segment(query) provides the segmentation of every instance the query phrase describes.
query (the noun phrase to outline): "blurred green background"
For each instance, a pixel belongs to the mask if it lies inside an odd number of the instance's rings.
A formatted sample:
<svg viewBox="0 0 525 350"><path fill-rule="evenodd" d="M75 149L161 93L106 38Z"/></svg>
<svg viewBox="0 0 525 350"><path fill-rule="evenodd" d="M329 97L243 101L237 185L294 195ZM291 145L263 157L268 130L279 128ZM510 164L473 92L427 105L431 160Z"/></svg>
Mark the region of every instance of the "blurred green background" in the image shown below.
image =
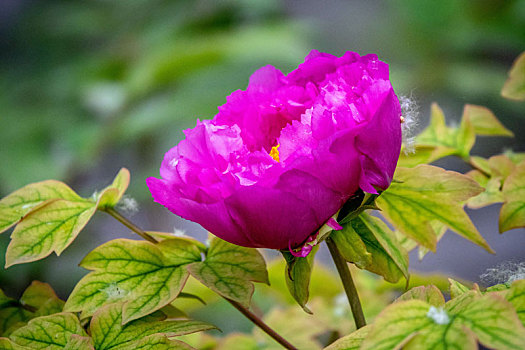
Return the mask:
<svg viewBox="0 0 525 350"><path fill-rule="evenodd" d="M187 1L147 0L118 1L100 0L83 1L61 0L2 0L0 9L0 198L28 183L53 178L67 182L82 195L87 196L108 184L122 166L131 170L132 178L129 194L139 202L140 210L132 219L145 228L168 231L180 229L203 238L203 229L178 218L152 202L144 180L149 176L156 176L164 153L182 139L182 129L194 127L196 118L211 118L232 91L245 88L251 73L262 65L271 64L286 72L294 69L313 48L339 55L350 49L362 54L374 53L390 64L392 81L398 95L412 95L419 103L422 117L420 128L425 127L430 101L438 101L448 118L459 119L465 102L489 107L517 136L514 140L486 138L474 150L478 155L488 155L500 152L505 148L524 151L525 104L502 99L499 94L513 60L525 49L525 1L499 0L450 0L288 1L266 0L216 1L207 0ZM86 253L102 242L119 237L131 237L126 230L103 214L98 214L61 258L52 256L40 262L0 270L0 287L15 297L34 279L50 282L64 298L85 272L76 265ZM523 258L523 232L497 235L497 207L477 211L479 229L499 254L495 257L450 234L440 243L437 254L430 254L421 264L413 259L415 268L427 271L443 271L474 280L488 267L505 260ZM10 237L8 232L0 236L0 257L1 261ZM439 164L466 170L459 162Z"/></svg>

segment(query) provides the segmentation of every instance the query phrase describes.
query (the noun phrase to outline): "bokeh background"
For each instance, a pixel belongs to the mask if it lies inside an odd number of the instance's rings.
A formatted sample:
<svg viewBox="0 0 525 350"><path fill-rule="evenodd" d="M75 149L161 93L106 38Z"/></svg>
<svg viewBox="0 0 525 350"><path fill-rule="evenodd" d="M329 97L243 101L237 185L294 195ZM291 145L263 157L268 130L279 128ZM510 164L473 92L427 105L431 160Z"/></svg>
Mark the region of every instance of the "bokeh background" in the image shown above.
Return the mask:
<svg viewBox="0 0 525 350"><path fill-rule="evenodd" d="M525 151L525 104L503 99L499 93L513 60L525 49L525 0L444 0L440 1L396 0L341 1L293 0L186 1L148 0L117 1L101 0L80 1L62 0L1 0L0 10L0 198L28 183L51 178L65 181L85 197L107 185L122 166L131 170L132 180L128 194L139 203L139 212L128 213L141 227L163 231L183 230L188 234L204 239L205 233L199 226L180 219L152 201L145 183L147 176L156 176L164 153L182 139L182 130L194 126L196 118L211 118L232 91L245 88L251 73L262 65L271 64L286 72L294 69L312 48L340 55L349 49L363 54L374 53L390 64L392 82L397 93L414 98L420 107L420 130L427 124L431 101L439 102L449 119L458 121L465 103L487 106L518 136L514 139L484 138L474 149L475 154L486 156L508 149ZM411 266L414 271L443 272L476 282L486 269L506 261L523 261L525 257L525 229L514 230L501 235L497 231L498 205L471 212L478 228L498 254L493 255L449 232L440 243L436 253L430 253L420 262L412 255ZM86 253L103 242L120 237L135 238L109 217L100 212L59 259L53 255L43 261L0 270L0 287L12 296L18 296L33 279L51 283L62 297L67 297L76 282L87 272L76 265ZM460 161L449 159L438 165L463 171L469 170ZM1 262L10 236L8 232L0 236L0 258Z"/></svg>

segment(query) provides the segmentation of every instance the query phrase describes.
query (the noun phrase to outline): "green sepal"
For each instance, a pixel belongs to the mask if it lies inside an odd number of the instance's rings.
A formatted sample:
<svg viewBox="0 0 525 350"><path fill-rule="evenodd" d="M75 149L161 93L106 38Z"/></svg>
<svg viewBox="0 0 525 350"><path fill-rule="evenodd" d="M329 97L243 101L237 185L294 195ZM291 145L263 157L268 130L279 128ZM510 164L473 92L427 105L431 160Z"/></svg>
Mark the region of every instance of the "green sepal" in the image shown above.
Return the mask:
<svg viewBox="0 0 525 350"><path fill-rule="evenodd" d="M297 257L291 254L289 251L283 250L281 252L286 262L284 274L285 282L288 290L296 302L302 307L304 311L310 314L312 313L306 305L309 298L309 288L315 255L318 249L318 245L315 245L307 257Z"/></svg>
<svg viewBox="0 0 525 350"><path fill-rule="evenodd" d="M222 240L216 237L212 237L205 261L196 262L188 266L188 270L192 276L209 288L222 296L238 302L244 306L249 307L254 290L253 282L260 282L268 284L268 274L265 261L261 254L256 249L237 246Z"/></svg>
<svg viewBox="0 0 525 350"><path fill-rule="evenodd" d="M149 242L123 239L117 239L98 247L87 255L79 265L92 271L77 284L66 303L65 310L75 312L82 311L82 318L91 316L93 312L103 305L118 301L124 302L123 321L125 323L153 312L170 303L175 299L182 289L188 277L186 264L190 262L188 258L192 253L182 259L172 256L163 254L163 246L170 244L166 240L157 245ZM200 256L194 258L200 260Z"/></svg>
<svg viewBox="0 0 525 350"><path fill-rule="evenodd" d="M408 268L408 254L396 238L394 232L391 231L386 224L376 217L371 216L363 212L349 222L343 225L343 229L338 231L333 231L331 236L345 260L353 263L360 268L368 270L382 276L388 281L394 283L398 281L401 276L409 279Z"/></svg>

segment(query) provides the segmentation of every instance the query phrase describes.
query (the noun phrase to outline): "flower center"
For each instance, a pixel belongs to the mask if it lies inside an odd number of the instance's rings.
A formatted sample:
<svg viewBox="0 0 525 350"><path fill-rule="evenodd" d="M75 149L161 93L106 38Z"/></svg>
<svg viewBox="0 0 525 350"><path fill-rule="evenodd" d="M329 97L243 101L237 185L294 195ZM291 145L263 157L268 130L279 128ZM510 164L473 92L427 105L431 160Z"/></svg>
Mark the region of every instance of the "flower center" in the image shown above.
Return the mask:
<svg viewBox="0 0 525 350"><path fill-rule="evenodd" d="M275 161L279 162L279 153L278 148L280 147L279 143L278 145L272 147L270 152L269 154Z"/></svg>

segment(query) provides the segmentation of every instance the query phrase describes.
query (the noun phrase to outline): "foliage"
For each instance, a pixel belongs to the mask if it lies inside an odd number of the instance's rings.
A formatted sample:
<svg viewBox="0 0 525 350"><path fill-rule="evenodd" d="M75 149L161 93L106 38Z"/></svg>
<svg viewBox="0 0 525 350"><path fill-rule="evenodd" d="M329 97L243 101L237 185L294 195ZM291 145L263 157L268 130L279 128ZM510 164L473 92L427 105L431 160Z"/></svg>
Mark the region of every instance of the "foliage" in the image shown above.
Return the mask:
<svg viewBox="0 0 525 350"><path fill-rule="evenodd" d="M0 292L0 349L190 349L194 347L214 349L273 349L278 345L258 328L249 335L231 334L219 339L203 332L217 329L212 324L189 319L175 304L183 299L203 300L191 290L198 280L200 288L225 299L261 326L256 302L279 303L285 307L272 308L261 318L301 349L391 349L395 348L416 349L477 348L478 344L497 349L525 349L525 280L519 277L485 289L449 279L449 302L437 286L425 283L408 290L387 306L398 287L394 285L383 286L379 279L358 272L356 280L365 301L374 300L381 306L367 313L372 323L353 332L348 311L333 298L341 289L323 295L314 289L321 284L327 291L335 278L314 263L317 247L306 257L295 257L290 251L283 252L286 264L272 263L270 270L285 274L273 287L259 286L262 296L258 299L254 282L269 284L273 277L268 272L265 259L257 249L236 246L211 236L206 245L189 237L142 230L121 216L115 209L128 187L131 174L123 168L109 186L87 198L82 197L61 181L47 180L27 185L0 200L0 233L14 227L6 255L6 267L43 259L54 252L59 255L73 242L97 211L107 212L147 240L114 239L86 254L79 266L91 271L79 281L64 303L47 283L34 281L17 300ZM402 155L392 185L377 196L358 196L341 209L341 228L315 238L316 245L329 235L346 261L394 283L404 277L409 286L408 251L419 246L420 257L435 248L448 228L488 251L493 252L471 221L464 207L477 208L502 202L499 218L499 232L525 227L525 154L509 152L486 159L470 154L478 136L513 136L489 110L481 106L466 105L459 126L447 126L444 114L437 104L432 104L430 125L415 139L415 153ZM160 83L165 72L178 76L187 61L206 66L226 52L208 52L197 45L193 54L174 63L169 60L172 51L158 51L153 67L143 62L129 79L129 93L144 95ZM516 60L502 93L507 98L522 99L523 55ZM447 156L457 156L473 168L467 175L427 164ZM217 40L228 41L227 36L218 35ZM290 299L302 308L289 304Z"/></svg>

